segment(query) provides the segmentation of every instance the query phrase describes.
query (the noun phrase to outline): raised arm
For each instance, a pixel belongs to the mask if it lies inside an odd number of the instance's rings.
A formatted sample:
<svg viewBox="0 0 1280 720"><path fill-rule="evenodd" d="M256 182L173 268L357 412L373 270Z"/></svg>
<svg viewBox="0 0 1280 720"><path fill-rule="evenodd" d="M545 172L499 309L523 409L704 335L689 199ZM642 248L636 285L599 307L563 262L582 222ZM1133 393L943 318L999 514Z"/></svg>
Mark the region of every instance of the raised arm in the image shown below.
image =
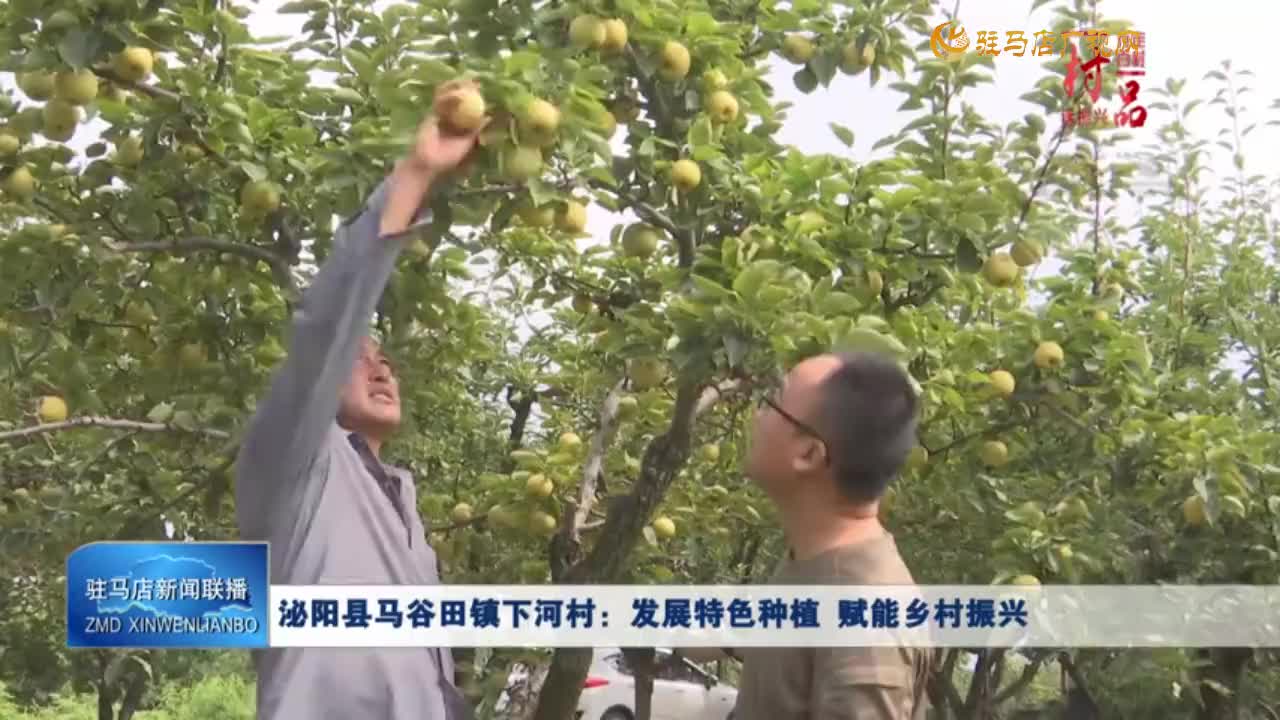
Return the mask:
<svg viewBox="0 0 1280 720"><path fill-rule="evenodd" d="M420 127L413 149L371 195L362 210L340 227L335 238L335 249L307 291L293 321L288 355L246 429L237 464L237 504L243 530L258 535L260 519L273 508L283 507L303 514L317 503L322 488L307 480L321 474L309 473L339 410L341 389L348 380L361 342L391 271L428 193L443 181L472 153L480 131L446 136L431 117Z"/></svg>
<svg viewBox="0 0 1280 720"><path fill-rule="evenodd" d="M374 190L359 214L341 226L335 235L334 250L306 292L294 316L288 355L259 404L245 434L239 462L239 472L257 483L283 484L305 473L321 445L339 407L341 387L348 381L359 346L407 233L395 232L397 223L388 223L388 232L382 233L383 217L393 206L420 205L425 183L396 171Z"/></svg>

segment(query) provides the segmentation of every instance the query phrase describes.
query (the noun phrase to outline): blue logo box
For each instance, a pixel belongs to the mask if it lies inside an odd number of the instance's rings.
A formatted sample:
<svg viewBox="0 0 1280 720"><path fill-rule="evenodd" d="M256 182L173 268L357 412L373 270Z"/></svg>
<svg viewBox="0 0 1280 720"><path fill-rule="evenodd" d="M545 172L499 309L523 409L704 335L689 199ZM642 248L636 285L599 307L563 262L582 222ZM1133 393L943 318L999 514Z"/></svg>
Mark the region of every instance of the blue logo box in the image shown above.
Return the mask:
<svg viewBox="0 0 1280 720"><path fill-rule="evenodd" d="M69 555L66 564L68 648L266 648L269 643L269 555L267 543L227 542L96 542L79 547Z"/></svg>

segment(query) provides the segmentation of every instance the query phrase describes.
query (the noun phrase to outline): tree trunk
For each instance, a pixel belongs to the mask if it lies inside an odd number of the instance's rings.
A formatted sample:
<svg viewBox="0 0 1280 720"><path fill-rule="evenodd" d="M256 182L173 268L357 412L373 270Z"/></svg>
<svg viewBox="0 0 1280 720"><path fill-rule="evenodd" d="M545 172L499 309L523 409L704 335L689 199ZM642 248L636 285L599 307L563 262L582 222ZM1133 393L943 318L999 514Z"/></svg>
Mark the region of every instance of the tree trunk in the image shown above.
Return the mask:
<svg viewBox="0 0 1280 720"><path fill-rule="evenodd" d="M104 681L98 684L97 702L98 708L98 720L115 720L113 692Z"/></svg>
<svg viewBox="0 0 1280 720"><path fill-rule="evenodd" d="M132 720L145 692L147 679L143 673L134 671L127 688L116 720Z"/></svg>
<svg viewBox="0 0 1280 720"><path fill-rule="evenodd" d="M568 568L557 581L563 584L611 584L622 580L632 552L642 536L642 531L689 456L693 423L699 411L709 406L696 383L685 381L678 388L670 425L667 431L650 442L643 457L640 474L629 495L617 498L611 502L598 540L588 555ZM592 649L557 648L533 720L572 720L591 661Z"/></svg>
<svg viewBox="0 0 1280 720"><path fill-rule="evenodd" d="M1240 719L1239 692L1243 673L1248 662L1252 656L1252 650L1247 648L1212 648L1198 653L1203 658L1207 659L1212 663L1199 671L1200 692L1202 703L1198 716L1199 720L1236 720Z"/></svg>
<svg viewBox="0 0 1280 720"><path fill-rule="evenodd" d="M591 648L560 648L555 651L542 688L538 696L537 703L533 716L533 720L573 720L586 676L591 662L592 652Z"/></svg>
<svg viewBox="0 0 1280 720"><path fill-rule="evenodd" d="M654 686L655 666L655 652L653 648L644 648L640 649L624 649L623 652L634 678L634 720L650 720L652 713L652 695Z"/></svg>
<svg viewBox="0 0 1280 720"><path fill-rule="evenodd" d="M1094 701L1085 682L1084 675L1080 672L1070 654L1062 651L1059 655L1059 663L1065 676L1063 684L1065 705L1062 715L1063 720L1101 720L1101 710Z"/></svg>
<svg viewBox="0 0 1280 720"><path fill-rule="evenodd" d="M535 703L547 676L549 669L549 663L540 663L529 668L525 680L507 688L508 703L503 716L516 720L526 720L531 717L535 707Z"/></svg>
<svg viewBox="0 0 1280 720"><path fill-rule="evenodd" d="M507 391L507 401L514 413L509 430L508 449L513 450L519 449L522 445L526 425L537 397L535 392L531 390L517 394L513 386L508 386ZM503 473L509 473L515 469L515 461L509 456L503 460L502 469Z"/></svg>
<svg viewBox="0 0 1280 720"><path fill-rule="evenodd" d="M111 654L106 651L99 651L95 653L97 664L97 677L94 683L97 689L98 720L115 720L114 714L115 688L108 681L108 670L111 664Z"/></svg>
<svg viewBox="0 0 1280 720"><path fill-rule="evenodd" d="M961 653L960 649L952 648L945 650L938 650L934 656L937 663L928 683L927 692L936 715L932 720L951 720L964 704L954 684L954 669Z"/></svg>
<svg viewBox="0 0 1280 720"><path fill-rule="evenodd" d="M960 713L961 720L989 720L993 715L994 706L992 702L1002 671L1005 649L1001 648L987 648L979 651L975 670L963 708Z"/></svg>

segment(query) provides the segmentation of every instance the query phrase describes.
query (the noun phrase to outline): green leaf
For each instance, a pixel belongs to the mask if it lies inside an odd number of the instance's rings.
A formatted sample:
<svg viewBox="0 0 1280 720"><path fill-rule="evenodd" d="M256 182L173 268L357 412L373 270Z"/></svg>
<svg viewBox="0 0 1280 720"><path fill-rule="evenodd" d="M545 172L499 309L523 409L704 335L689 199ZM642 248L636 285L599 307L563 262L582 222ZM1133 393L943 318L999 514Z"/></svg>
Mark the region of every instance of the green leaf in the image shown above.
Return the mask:
<svg viewBox="0 0 1280 720"><path fill-rule="evenodd" d="M733 299L733 294L729 290L713 280L696 274L691 274L690 280L698 290L720 300L726 300Z"/></svg>
<svg viewBox="0 0 1280 720"><path fill-rule="evenodd" d="M541 206L558 198L558 192L555 187L551 186L541 179L532 179L525 185L530 195L531 202L536 206Z"/></svg>
<svg viewBox="0 0 1280 720"><path fill-rule="evenodd" d="M196 430L196 422L193 414L189 411L185 410L175 412L171 421L173 426L186 431L191 432Z"/></svg>
<svg viewBox="0 0 1280 720"><path fill-rule="evenodd" d="M366 104L369 101L364 96L354 90L344 87L336 87L331 90L331 94L335 99L348 105L359 106Z"/></svg>
<svg viewBox="0 0 1280 720"><path fill-rule="evenodd" d="M219 103L217 107L224 113L240 121L247 121L248 117L244 110L236 103L229 101Z"/></svg>
<svg viewBox="0 0 1280 720"><path fill-rule="evenodd" d="M704 146L708 146L714 144L714 131L710 119L704 115L694 122L690 127L687 134L687 139L690 146L696 149Z"/></svg>
<svg viewBox="0 0 1280 720"><path fill-rule="evenodd" d="M725 157L723 153L713 145L702 145L694 148L690 156L695 162L707 162Z"/></svg>
<svg viewBox="0 0 1280 720"><path fill-rule="evenodd" d="M685 16L685 32L689 37L710 36L716 35L720 30L720 24L713 16L705 12L697 11L689 14Z"/></svg>
<svg viewBox="0 0 1280 720"><path fill-rule="evenodd" d="M522 51L511 54L505 61L505 69L508 74L520 74L538 68L542 62L542 56L537 53L529 51Z"/></svg>
<svg viewBox="0 0 1280 720"><path fill-rule="evenodd" d="M1032 526L1037 525L1043 521L1045 517L1044 513L1035 502L1028 501L1011 510L1007 510L1004 514L1005 518L1018 524Z"/></svg>
<svg viewBox="0 0 1280 720"><path fill-rule="evenodd" d="M443 250L440 254L440 261L444 263L453 264L458 264L462 263L468 258L469 254L467 250L461 247L454 246Z"/></svg>
<svg viewBox="0 0 1280 720"><path fill-rule="evenodd" d="M723 342L728 359L729 366L732 368L740 367L742 362L745 358L749 348L747 342L739 336L734 334L730 334L723 337Z"/></svg>
<svg viewBox="0 0 1280 720"><path fill-rule="evenodd" d="M733 291L746 300L757 296L761 288L768 279L775 275L779 266L776 261L764 260L754 262L742 271L735 279L733 283Z"/></svg>
<svg viewBox="0 0 1280 720"><path fill-rule="evenodd" d="M794 73L793 80L796 88L801 92L805 94L810 94L817 88L819 83L816 75L807 66Z"/></svg>
<svg viewBox="0 0 1280 720"><path fill-rule="evenodd" d="M174 411L174 407L171 403L163 402L153 407L148 413L146 417L151 422L165 424L173 417Z"/></svg>
<svg viewBox="0 0 1280 720"><path fill-rule="evenodd" d="M855 139L854 134L850 129L839 124L833 122L828 124L833 132L842 143L847 147L852 147Z"/></svg>
<svg viewBox="0 0 1280 720"><path fill-rule="evenodd" d="M107 37L97 29L81 29L77 28L69 31L64 34L58 45L58 52L65 62L75 68L83 69L92 65L106 49Z"/></svg>
<svg viewBox="0 0 1280 720"><path fill-rule="evenodd" d="M956 218L955 223L957 226L975 235L980 235L985 233L987 229L985 220L980 216L971 212L962 212Z"/></svg>
<svg viewBox="0 0 1280 720"><path fill-rule="evenodd" d="M901 137L897 134L893 134L885 137L879 140L873 145L872 150L877 150L894 144L900 141Z"/></svg>
<svg viewBox="0 0 1280 720"><path fill-rule="evenodd" d="M494 213L490 221L490 230L495 233L500 232L508 226L517 209L519 202L514 198L507 198Z"/></svg>
<svg viewBox="0 0 1280 720"><path fill-rule="evenodd" d="M238 165L252 181L259 181L266 180L269 175L268 171L260 165L247 161L240 161Z"/></svg>
<svg viewBox="0 0 1280 720"><path fill-rule="evenodd" d="M983 266L983 261L973 243L967 238L961 238L957 244L956 255L956 266L959 271L969 273L977 272Z"/></svg>
<svg viewBox="0 0 1280 720"><path fill-rule="evenodd" d="M247 146L252 146L254 143L254 138L248 126L243 123L236 123L232 128L232 134L234 139Z"/></svg>
<svg viewBox="0 0 1280 720"><path fill-rule="evenodd" d="M909 349L895 337L862 327L856 327L840 338L838 343L841 347L850 351L855 351L877 353L887 355L897 359L903 359L910 355Z"/></svg>
<svg viewBox="0 0 1280 720"><path fill-rule="evenodd" d="M807 66L814 75L819 84L825 87L829 86L836 73L839 63L838 51L833 48L828 51L820 51L813 56Z"/></svg>
<svg viewBox="0 0 1280 720"><path fill-rule="evenodd" d="M645 540L650 546L657 547L658 543L655 532L651 526L647 525L642 528L642 533Z"/></svg>
<svg viewBox="0 0 1280 720"><path fill-rule="evenodd" d="M832 292L824 297L817 305L816 311L820 314L834 316L844 316L856 312L860 304L856 298L846 293L838 292Z"/></svg>
<svg viewBox="0 0 1280 720"><path fill-rule="evenodd" d="M858 317L856 326L880 332L887 332L891 331L891 326L884 318L878 315L865 314Z"/></svg>
<svg viewBox="0 0 1280 720"><path fill-rule="evenodd" d="M894 211L901 211L922 194L921 188L909 185L901 188L893 192L885 203L887 208Z"/></svg>

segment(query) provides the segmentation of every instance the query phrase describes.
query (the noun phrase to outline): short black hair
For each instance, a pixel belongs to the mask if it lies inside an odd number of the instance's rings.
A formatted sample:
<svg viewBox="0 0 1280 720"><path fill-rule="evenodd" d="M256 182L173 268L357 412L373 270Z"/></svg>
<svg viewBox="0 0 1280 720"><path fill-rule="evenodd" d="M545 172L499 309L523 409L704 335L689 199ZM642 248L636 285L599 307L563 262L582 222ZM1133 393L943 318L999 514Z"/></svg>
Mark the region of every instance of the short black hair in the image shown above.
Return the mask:
<svg viewBox="0 0 1280 720"><path fill-rule="evenodd" d="M821 398L818 412L836 483L843 495L854 502L865 503L878 499L901 469L916 440L918 399L905 370L895 361L883 355L866 352L836 352L840 367L826 378L820 386Z"/></svg>

